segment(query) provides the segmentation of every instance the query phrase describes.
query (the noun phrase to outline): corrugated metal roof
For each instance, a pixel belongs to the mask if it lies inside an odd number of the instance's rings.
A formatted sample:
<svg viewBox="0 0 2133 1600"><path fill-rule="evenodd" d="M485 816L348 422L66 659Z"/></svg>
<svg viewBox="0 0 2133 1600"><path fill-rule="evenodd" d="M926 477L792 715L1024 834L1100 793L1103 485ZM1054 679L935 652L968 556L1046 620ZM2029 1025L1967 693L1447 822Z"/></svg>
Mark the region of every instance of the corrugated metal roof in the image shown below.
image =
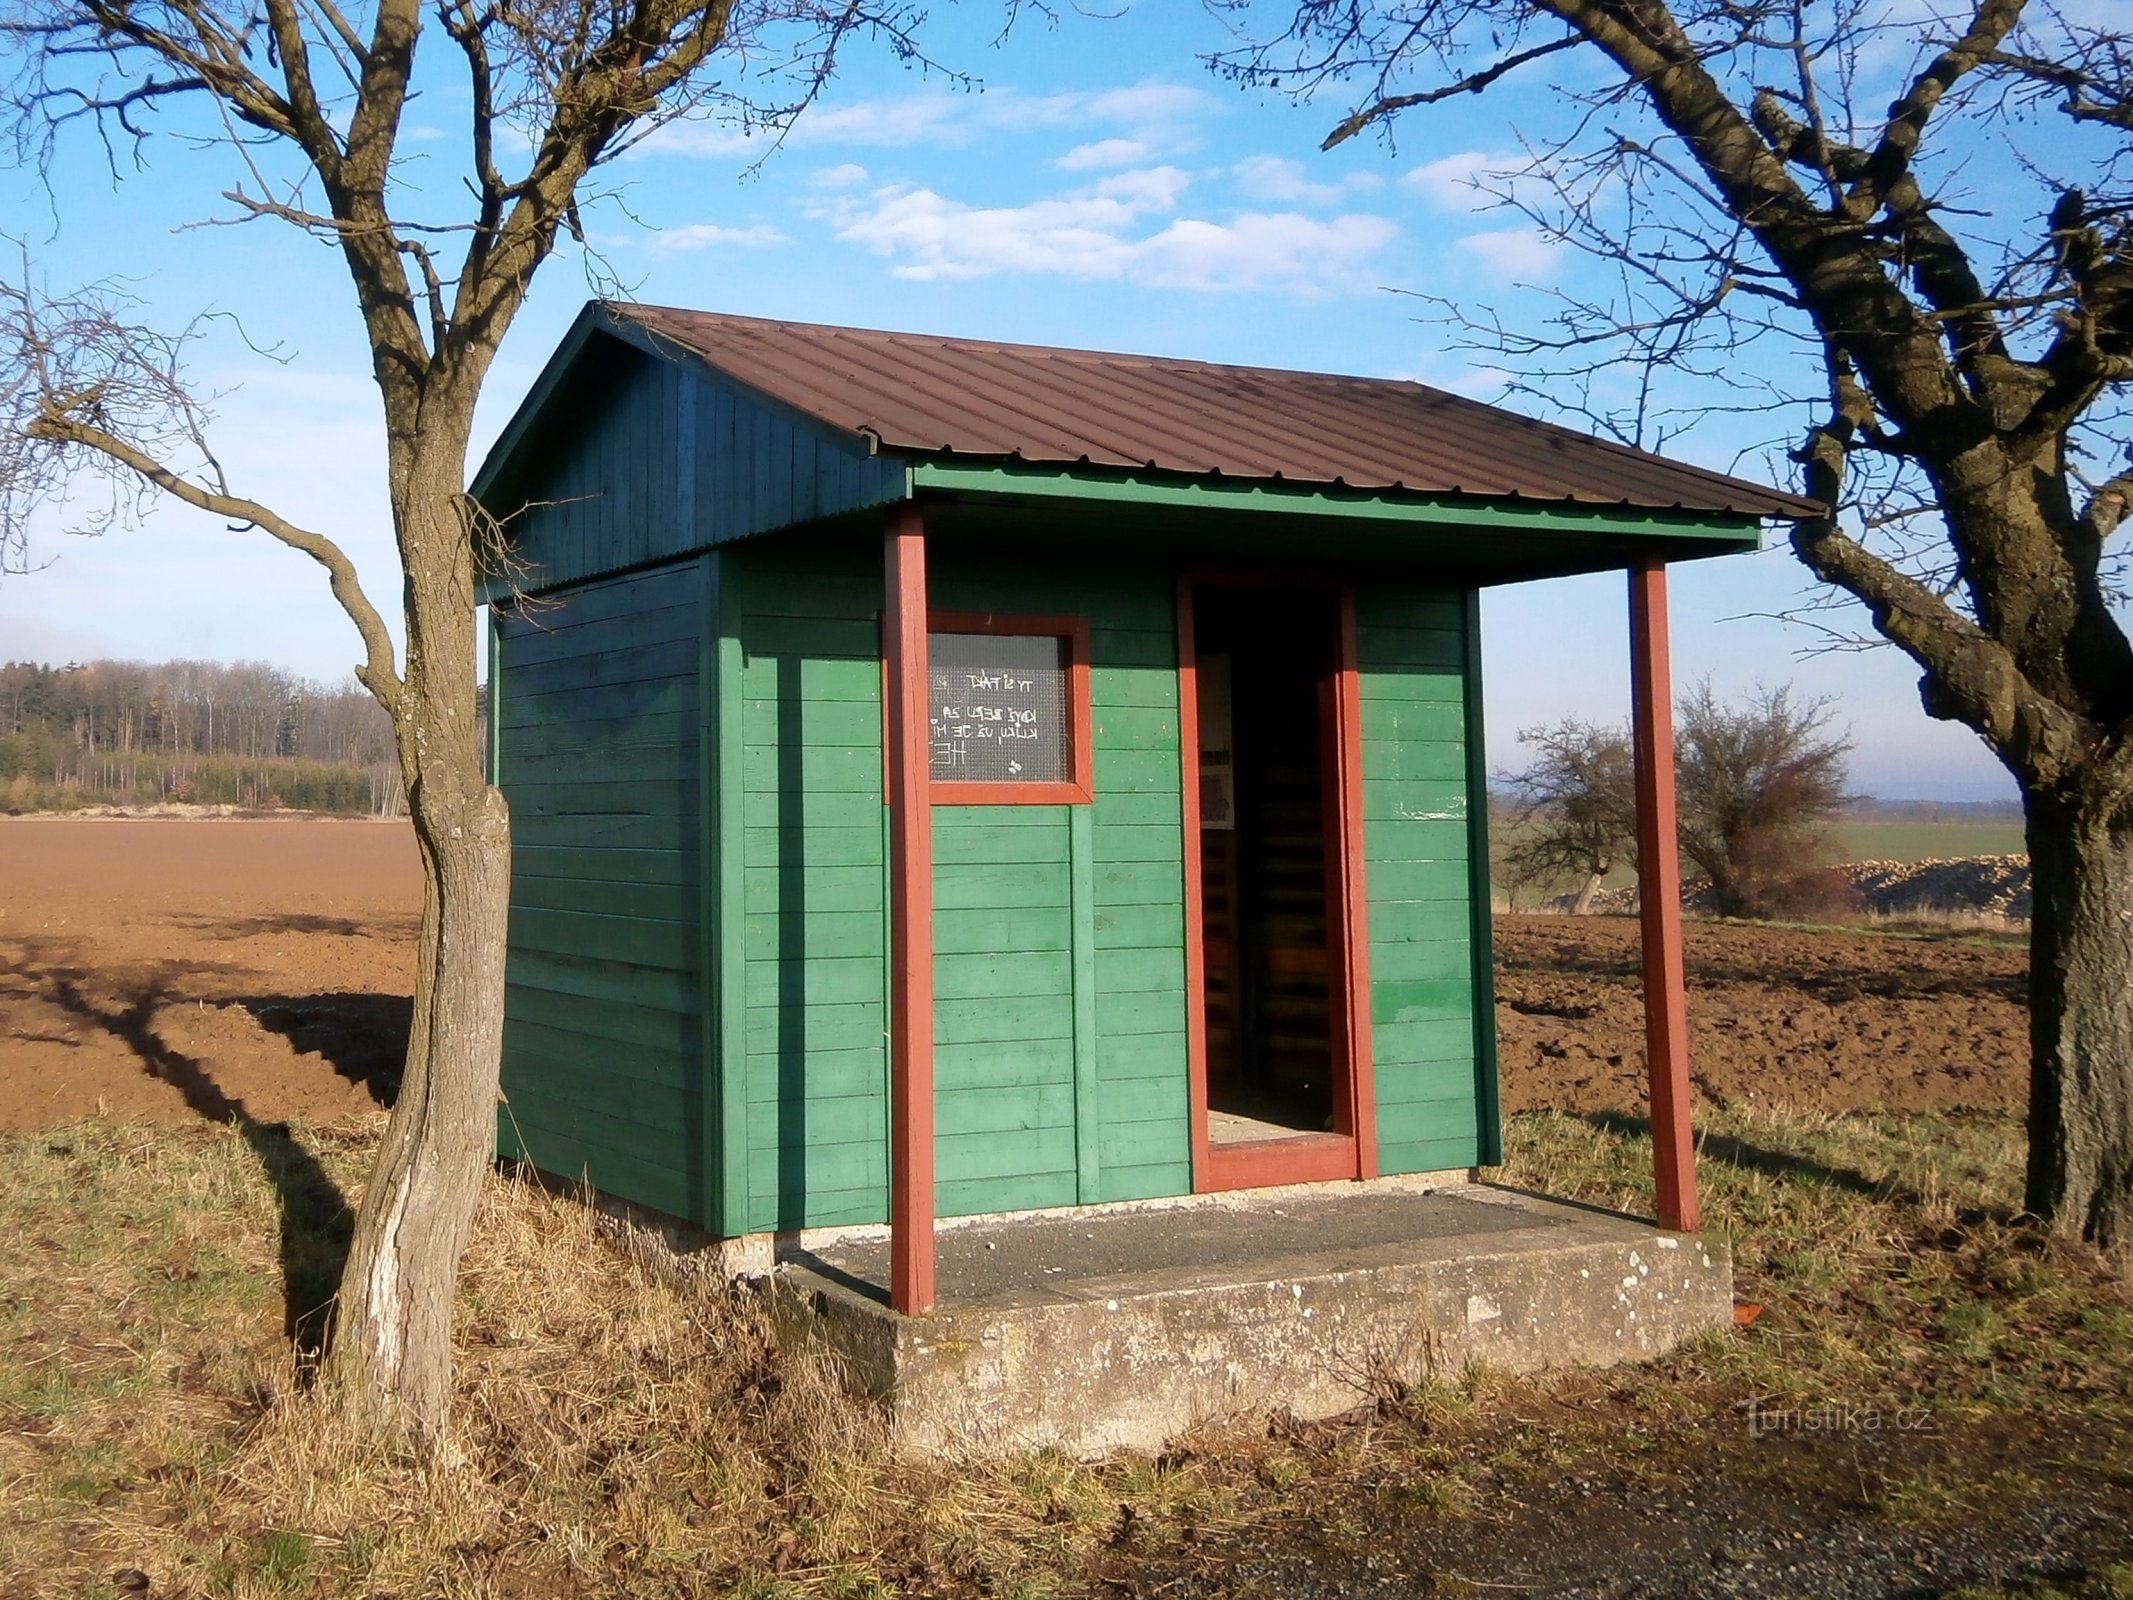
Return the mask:
<svg viewBox="0 0 2133 1600"><path fill-rule="evenodd" d="M1342 487L1780 517L1814 514L1820 507L1803 498L1591 437L1415 383L784 322L666 308L610 304L609 314L684 347L743 383L833 427L873 436L892 451L1132 469Z"/></svg>

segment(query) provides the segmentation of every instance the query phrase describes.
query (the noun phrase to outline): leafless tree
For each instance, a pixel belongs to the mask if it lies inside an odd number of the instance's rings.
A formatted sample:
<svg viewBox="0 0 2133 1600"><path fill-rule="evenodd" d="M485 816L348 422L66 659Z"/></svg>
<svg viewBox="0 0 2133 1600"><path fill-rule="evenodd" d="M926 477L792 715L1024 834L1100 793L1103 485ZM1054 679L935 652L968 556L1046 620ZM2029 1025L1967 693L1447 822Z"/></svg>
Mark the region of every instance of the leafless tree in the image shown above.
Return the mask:
<svg viewBox="0 0 2133 1600"><path fill-rule="evenodd" d="M1569 718L1555 724L1523 730L1518 739L1536 752L1528 767L1498 776L1500 785L1511 797L1516 830L1499 863L1509 882L1544 885L1572 877L1581 884L1571 913L1586 915L1604 878L1618 863L1633 856L1636 824L1634 762L1627 732L1621 728Z"/></svg>
<svg viewBox="0 0 2133 1600"><path fill-rule="evenodd" d="M1789 430L1801 483L1830 513L1795 525L1791 546L1816 577L1864 607L1879 635L1914 660L1925 711L1975 730L2021 786L2034 879L2029 1207L2061 1232L2133 1247L2133 651L2113 611L2111 542L2133 496L2127 397L2133 378L2133 34L2114 8L1999 0L1304 0L1278 38L1242 46L1218 63L1240 78L1302 95L1335 88L1356 105L1327 143L1520 77L1545 84L1561 117L1493 187L1497 197L1587 259L1598 293L1555 292L1552 313L1526 324L1475 306L1456 314L1468 339L1519 370L1521 386L1643 443L1688 420L1685 380L1702 373L1732 388L1731 410L1767 414Z"/></svg>
<svg viewBox="0 0 2133 1600"><path fill-rule="evenodd" d="M197 167L219 157L224 221L273 220L331 244L345 266L381 401L407 645L401 659L347 556L330 540L228 484L209 446L207 407L184 379L189 331L151 329L113 286L51 295L27 271L0 291L0 532L18 562L31 518L101 471L115 491L107 516L132 513L143 495L163 494L279 541L317 562L361 639L360 682L388 710L428 881L405 1079L355 1229L326 1368L328 1391L383 1425L435 1442L447 1417L452 1290L493 1138L501 1025L509 825L503 798L487 785L476 727L475 588L496 539L464 492L474 406L501 340L563 232L577 236L601 166L664 121L693 114L776 128L811 100L847 45L864 36L909 56L915 15L897 0L410 0L0 0L0 31L10 44L12 132L19 158L43 162L72 129L103 140L116 165L145 159L158 118L174 119ZM464 91L467 170L455 185L413 167L401 147L412 96L453 76Z"/></svg>
<svg viewBox="0 0 2133 1600"><path fill-rule="evenodd" d="M1788 687L1760 688L1740 704L1723 703L1706 680L1681 697L1675 718L1680 847L1709 882L1713 910L1726 916L1767 917L1814 908L1831 893L1821 866L1827 855L1826 826L1848 800L1846 766L1850 743L1831 732L1834 704L1826 699L1797 699Z"/></svg>
<svg viewBox="0 0 2133 1600"><path fill-rule="evenodd" d="M1725 702L1705 679L1682 696L1676 708L1676 762L1680 847L1701 875L1712 907L1721 915L1760 918L1806 910L1829 898L1826 825L1847 801L1845 763L1851 745L1830 732L1835 707L1827 699L1798 699L1787 686L1757 689L1739 703ZM1504 854L1505 869L1523 882L1578 877L1584 884L1572 911L1586 913L1605 873L1635 853L1636 775L1626 728L1568 719L1519 735L1537 753L1529 767L1498 779L1514 797L1518 830Z"/></svg>

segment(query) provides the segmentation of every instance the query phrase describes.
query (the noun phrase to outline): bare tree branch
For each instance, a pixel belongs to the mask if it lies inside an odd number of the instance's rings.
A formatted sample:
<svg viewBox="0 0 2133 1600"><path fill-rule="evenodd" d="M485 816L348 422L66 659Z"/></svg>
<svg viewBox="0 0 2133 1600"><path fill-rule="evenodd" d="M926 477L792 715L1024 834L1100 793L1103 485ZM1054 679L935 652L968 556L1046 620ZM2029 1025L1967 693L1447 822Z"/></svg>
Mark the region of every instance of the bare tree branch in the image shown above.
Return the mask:
<svg viewBox="0 0 2133 1600"><path fill-rule="evenodd" d="M25 284L0 281L0 345L8 354L0 369L0 402L5 408L6 441L0 444L0 530L20 542L36 512L57 503L84 465L85 452L188 505L263 532L318 562L327 572L331 592L356 627L366 653L356 675L390 713L398 713L401 688L391 637L346 555L333 541L227 489L219 463L206 445L207 414L186 383L181 362L193 330L171 339L128 321L114 291L93 289L54 303ZM162 459L182 449L191 454L202 483Z"/></svg>
<svg viewBox="0 0 2133 1600"><path fill-rule="evenodd" d="M1372 126L1406 110L1466 94L1477 94L1508 74L1532 62L1567 50L1582 42L1574 34L1512 54L1485 69L1467 75L1459 81L1427 91L1385 97L1348 117L1323 139L1320 149L1328 151Z"/></svg>

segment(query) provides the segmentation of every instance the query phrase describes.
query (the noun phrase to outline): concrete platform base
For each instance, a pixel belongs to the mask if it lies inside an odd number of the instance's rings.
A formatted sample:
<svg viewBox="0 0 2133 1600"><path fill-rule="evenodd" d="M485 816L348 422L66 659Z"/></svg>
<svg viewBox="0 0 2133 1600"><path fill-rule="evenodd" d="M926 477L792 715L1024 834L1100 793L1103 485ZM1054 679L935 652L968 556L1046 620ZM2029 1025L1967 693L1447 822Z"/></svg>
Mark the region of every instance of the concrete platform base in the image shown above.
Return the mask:
<svg viewBox="0 0 2133 1600"><path fill-rule="evenodd" d="M1047 1446L1086 1456L1120 1448L1156 1449L1198 1424L1284 1409L1304 1419L1336 1414L1404 1382L1457 1375L1471 1362L1520 1371L1555 1364L1604 1364L1661 1355L1698 1331L1732 1326L1732 1271L1725 1246L1709 1237L1672 1235L1635 1219L1483 1185L1424 1193L1349 1185L1215 1208L1012 1219L944 1232L938 1240L939 1309L924 1318L901 1318L886 1305L887 1241L863 1237L801 1250L779 1263L774 1281L787 1328L838 1350L856 1385L888 1406L899 1445L918 1454L992 1453Z"/></svg>

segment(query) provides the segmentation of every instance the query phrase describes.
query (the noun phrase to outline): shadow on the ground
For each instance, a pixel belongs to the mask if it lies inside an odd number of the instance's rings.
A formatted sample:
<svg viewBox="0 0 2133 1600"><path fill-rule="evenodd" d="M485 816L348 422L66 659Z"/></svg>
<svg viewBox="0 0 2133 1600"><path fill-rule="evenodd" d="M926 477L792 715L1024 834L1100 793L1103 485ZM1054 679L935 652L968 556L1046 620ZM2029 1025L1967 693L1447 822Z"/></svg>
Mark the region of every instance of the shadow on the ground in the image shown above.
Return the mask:
<svg viewBox="0 0 2133 1600"><path fill-rule="evenodd" d="M1804 1180L1875 1198L1902 1198L1902 1190L1850 1168L1831 1166L1800 1155L1759 1146L1732 1136L1699 1132L1695 1146L1700 1157L1773 1176ZM1575 1117L1593 1127L1620 1137L1649 1138L1653 1129L1649 1118L1611 1111L1577 1112Z"/></svg>
<svg viewBox="0 0 2133 1600"><path fill-rule="evenodd" d="M249 1012L265 1029L284 1036L299 1053L319 1055L338 1076L363 1088L379 1106L389 1107L396 1098L404 1067L413 1007L409 996L358 992L336 992L320 994L240 996L229 1002Z"/></svg>
<svg viewBox="0 0 2133 1600"><path fill-rule="evenodd" d="M85 991L81 973L61 969L37 975L50 1002L83 1022L103 1029L131 1049L148 1075L175 1087L193 1111L209 1122L234 1126L257 1158L277 1196L285 1335L296 1347L302 1373L308 1375L324 1352L332 1302L348 1252L352 1221L345 1196L313 1155L293 1135L287 1123L261 1121L241 1101L227 1094L198 1060L171 1047L156 1030L156 1020L182 964L127 985L115 1003L104 1003Z"/></svg>
<svg viewBox="0 0 2133 1600"><path fill-rule="evenodd" d="M1696 1137L1696 1150L1700 1160L1720 1162L1743 1170L1835 1188L1865 1197L1891 1201L1914 1208L1928 1205L1927 1197L1908 1185L1886 1179L1876 1179L1854 1168L1828 1164L1798 1153L1774 1149L1729 1135L1701 1131ZM1651 1119L1612 1111L1572 1113L1577 1119L1599 1130L1623 1137L1650 1138ZM2013 1210L1965 1209L1957 1214L1966 1223L1989 1220L2007 1223L2018 1219Z"/></svg>
<svg viewBox="0 0 2133 1600"><path fill-rule="evenodd" d="M174 924L218 938L241 938L281 934L403 938L419 926L419 917L413 913L359 918L300 913L276 913L232 918L197 915L174 915L167 919Z"/></svg>

